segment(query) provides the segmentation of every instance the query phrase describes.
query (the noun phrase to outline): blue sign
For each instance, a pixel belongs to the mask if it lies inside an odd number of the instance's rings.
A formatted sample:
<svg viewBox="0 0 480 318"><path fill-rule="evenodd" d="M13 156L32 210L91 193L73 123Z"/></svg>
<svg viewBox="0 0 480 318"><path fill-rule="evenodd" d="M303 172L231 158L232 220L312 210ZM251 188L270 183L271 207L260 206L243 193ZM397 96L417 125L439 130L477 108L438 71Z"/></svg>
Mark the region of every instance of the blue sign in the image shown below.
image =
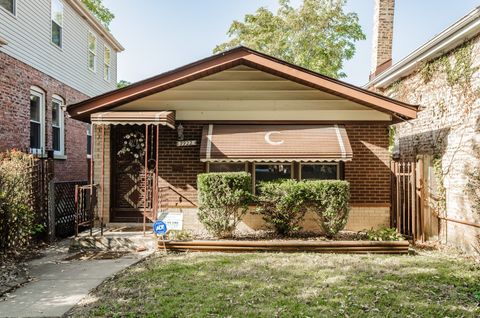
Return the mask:
<svg viewBox="0 0 480 318"><path fill-rule="evenodd" d="M153 225L153 231L158 235L165 235L167 231L167 225L163 221L157 220Z"/></svg>

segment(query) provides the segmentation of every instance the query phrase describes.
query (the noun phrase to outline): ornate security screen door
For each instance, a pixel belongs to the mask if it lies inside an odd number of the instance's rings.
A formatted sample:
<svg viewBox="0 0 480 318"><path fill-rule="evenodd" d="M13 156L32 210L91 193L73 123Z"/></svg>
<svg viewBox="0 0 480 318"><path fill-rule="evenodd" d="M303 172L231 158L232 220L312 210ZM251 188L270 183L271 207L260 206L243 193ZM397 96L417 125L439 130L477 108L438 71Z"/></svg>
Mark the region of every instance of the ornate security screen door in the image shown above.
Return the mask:
<svg viewBox="0 0 480 318"><path fill-rule="evenodd" d="M112 185L111 190L111 215L113 222L134 222L139 223L143 222L143 215L145 184L145 126L133 125L118 125L112 127L111 170ZM154 160L149 160L149 168L147 178L147 217L150 218L152 213L152 194L154 175L154 168L155 164ZM148 140L148 158L155 158L155 140Z"/></svg>

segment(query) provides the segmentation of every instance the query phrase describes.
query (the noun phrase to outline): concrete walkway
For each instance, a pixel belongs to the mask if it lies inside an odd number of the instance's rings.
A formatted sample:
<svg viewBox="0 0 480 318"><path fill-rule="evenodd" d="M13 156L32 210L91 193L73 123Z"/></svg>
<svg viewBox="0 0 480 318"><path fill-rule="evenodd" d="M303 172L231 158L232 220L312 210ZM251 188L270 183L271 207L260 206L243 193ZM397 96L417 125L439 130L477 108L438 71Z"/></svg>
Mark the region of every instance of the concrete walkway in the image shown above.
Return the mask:
<svg viewBox="0 0 480 318"><path fill-rule="evenodd" d="M46 251L45 256L28 263L30 274L35 279L8 295L6 299L0 302L0 317L60 317L68 311L91 291L107 278L139 261L152 253L151 251L128 254L116 259L64 260L68 257L75 255L68 252L68 240Z"/></svg>

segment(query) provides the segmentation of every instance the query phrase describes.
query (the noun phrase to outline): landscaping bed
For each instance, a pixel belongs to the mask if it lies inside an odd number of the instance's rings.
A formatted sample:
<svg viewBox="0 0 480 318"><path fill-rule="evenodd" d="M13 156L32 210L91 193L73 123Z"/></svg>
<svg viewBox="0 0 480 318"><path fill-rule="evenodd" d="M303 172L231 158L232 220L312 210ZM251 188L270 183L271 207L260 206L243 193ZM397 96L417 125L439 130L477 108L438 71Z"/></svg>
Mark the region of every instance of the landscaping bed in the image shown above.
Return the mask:
<svg viewBox="0 0 480 318"><path fill-rule="evenodd" d="M419 250L416 256L314 254L310 253L285 254L269 253L228 254L210 253L190 253L158 255L136 265L104 283L69 314L74 317L106 316L113 317L348 317L478 317L480 313L480 268L477 263L449 252L427 251Z"/></svg>

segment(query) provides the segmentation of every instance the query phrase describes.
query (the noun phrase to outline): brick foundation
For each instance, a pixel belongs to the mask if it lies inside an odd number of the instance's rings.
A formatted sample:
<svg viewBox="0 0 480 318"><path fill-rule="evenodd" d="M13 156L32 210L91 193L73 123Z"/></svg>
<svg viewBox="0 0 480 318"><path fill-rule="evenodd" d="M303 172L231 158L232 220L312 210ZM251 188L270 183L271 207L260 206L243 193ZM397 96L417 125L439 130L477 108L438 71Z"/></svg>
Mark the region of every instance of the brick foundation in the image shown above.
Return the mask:
<svg viewBox="0 0 480 318"><path fill-rule="evenodd" d="M15 59L0 51L0 152L14 148L23 150L28 149L30 140L30 91L32 86L37 86L45 92L45 143L46 149L52 149L52 131L51 127L52 119L52 95L59 95L65 100L66 104L73 104L89 97L28 65ZM86 124L65 116L65 153L67 159L55 160L55 179L59 181L87 180L86 128Z"/></svg>

